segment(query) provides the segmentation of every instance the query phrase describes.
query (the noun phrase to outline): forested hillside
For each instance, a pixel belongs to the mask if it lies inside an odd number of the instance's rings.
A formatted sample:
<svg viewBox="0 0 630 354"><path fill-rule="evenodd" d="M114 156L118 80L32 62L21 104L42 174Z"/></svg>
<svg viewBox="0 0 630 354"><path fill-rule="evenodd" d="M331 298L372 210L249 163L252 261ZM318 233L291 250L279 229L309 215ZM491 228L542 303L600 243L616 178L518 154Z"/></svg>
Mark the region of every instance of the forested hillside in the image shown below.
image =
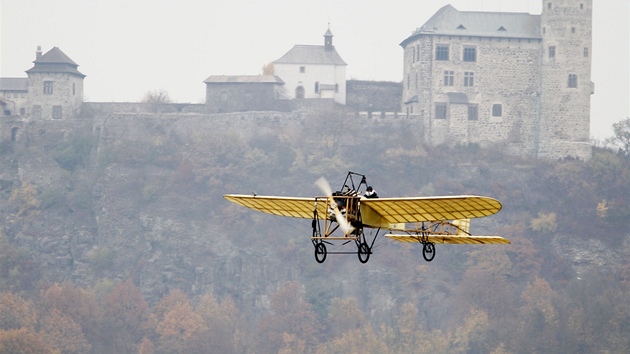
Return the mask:
<svg viewBox="0 0 630 354"><path fill-rule="evenodd" d="M52 127L25 129L18 141L0 145L0 217L0 352L5 353L355 353L581 353L630 351L630 231L630 158L626 153L597 148L590 161L544 161L504 155L500 148L426 146L403 119L394 126L333 112L319 112L298 122L262 121L247 135L216 117L191 117L179 122L165 115L114 123L115 119L103 120L95 129L57 132ZM258 213L227 202L221 197L226 193L298 196L312 196L319 193L313 182L323 175L335 186L341 184L348 170L366 175L381 197L472 194L492 196L504 203L501 213L473 221L472 233L507 237L513 244L492 246L436 245L436 259L429 264L422 259L420 246L379 239L368 264L360 264L355 255L330 255L324 264L314 262L309 220L287 219Z"/></svg>

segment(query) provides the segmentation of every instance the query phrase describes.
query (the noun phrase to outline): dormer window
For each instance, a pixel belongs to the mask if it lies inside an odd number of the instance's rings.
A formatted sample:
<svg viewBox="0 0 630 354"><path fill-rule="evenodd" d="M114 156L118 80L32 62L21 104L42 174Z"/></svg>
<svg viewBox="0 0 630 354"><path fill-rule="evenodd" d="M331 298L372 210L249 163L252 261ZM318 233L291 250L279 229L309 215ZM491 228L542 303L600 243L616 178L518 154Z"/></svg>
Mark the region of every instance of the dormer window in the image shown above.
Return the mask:
<svg viewBox="0 0 630 354"><path fill-rule="evenodd" d="M501 26L496 30L499 31L503 31L501 32L508 31L503 27L505 26Z"/></svg>
<svg viewBox="0 0 630 354"><path fill-rule="evenodd" d="M463 26L463 24L461 24L456 28L460 30L465 30L466 28L467 27Z"/></svg>

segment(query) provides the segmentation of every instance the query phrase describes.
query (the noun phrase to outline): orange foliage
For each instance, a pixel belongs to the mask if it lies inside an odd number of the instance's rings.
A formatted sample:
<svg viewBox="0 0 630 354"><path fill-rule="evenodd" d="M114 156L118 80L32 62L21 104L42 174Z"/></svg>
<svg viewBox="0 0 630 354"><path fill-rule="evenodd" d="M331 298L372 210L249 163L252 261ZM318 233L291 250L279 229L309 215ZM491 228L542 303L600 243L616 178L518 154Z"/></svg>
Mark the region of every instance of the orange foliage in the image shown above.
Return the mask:
<svg viewBox="0 0 630 354"><path fill-rule="evenodd" d="M33 330L37 320L37 314L33 307L25 300L19 296L11 293L0 293L0 329L7 330L25 328L29 330Z"/></svg>

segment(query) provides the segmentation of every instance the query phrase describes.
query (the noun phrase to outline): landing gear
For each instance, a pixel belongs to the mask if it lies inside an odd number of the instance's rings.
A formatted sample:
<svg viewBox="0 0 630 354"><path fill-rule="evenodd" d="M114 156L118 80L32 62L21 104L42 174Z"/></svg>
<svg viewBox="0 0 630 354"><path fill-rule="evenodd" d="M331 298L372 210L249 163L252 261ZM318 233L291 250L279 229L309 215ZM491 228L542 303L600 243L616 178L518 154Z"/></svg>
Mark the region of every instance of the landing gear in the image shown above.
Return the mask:
<svg viewBox="0 0 630 354"><path fill-rule="evenodd" d="M358 249L357 254L360 262L364 264L368 262L371 253L371 249L365 241L358 244Z"/></svg>
<svg viewBox="0 0 630 354"><path fill-rule="evenodd" d="M315 258L318 263L322 263L325 261L327 254L327 250L325 244L321 241L315 244L315 250L314 252Z"/></svg>
<svg viewBox="0 0 630 354"><path fill-rule="evenodd" d="M434 259L435 255L435 244L432 242L423 242L423 249L422 251L423 257L427 262L431 262Z"/></svg>

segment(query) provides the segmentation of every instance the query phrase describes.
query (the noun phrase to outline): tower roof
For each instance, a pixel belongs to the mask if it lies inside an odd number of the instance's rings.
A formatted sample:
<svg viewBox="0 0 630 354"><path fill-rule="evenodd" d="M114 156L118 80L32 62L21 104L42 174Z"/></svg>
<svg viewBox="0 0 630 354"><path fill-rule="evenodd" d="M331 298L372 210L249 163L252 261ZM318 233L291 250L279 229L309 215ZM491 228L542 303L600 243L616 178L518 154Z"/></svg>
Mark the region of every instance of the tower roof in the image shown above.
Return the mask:
<svg viewBox="0 0 630 354"><path fill-rule="evenodd" d="M414 31L411 36L404 40L400 45L404 47L409 41L421 35L445 35L462 36L537 39L541 39L540 26L540 15L534 15L527 13L495 12L460 11L455 8L451 5L446 5L440 9L423 25Z"/></svg>
<svg viewBox="0 0 630 354"><path fill-rule="evenodd" d="M41 73L67 73L83 77L87 76L78 71L78 65L57 47L53 47L53 48L33 61L34 65L31 69L27 70L27 74L38 72Z"/></svg>

